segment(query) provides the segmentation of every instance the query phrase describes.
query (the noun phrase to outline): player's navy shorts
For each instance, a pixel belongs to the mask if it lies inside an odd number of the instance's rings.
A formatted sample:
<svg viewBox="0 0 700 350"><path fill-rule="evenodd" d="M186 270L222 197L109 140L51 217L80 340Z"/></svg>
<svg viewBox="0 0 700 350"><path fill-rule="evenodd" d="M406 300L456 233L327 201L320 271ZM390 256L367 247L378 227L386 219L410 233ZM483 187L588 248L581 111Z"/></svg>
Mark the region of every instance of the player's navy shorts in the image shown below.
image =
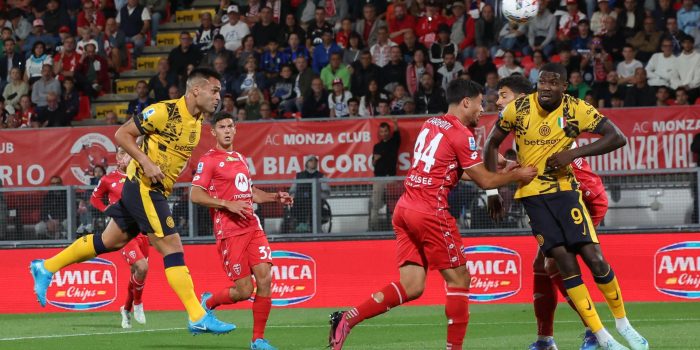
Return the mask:
<svg viewBox="0 0 700 350"><path fill-rule="evenodd" d="M552 248L559 246L564 246L569 250L575 252L583 244L598 242L594 224L584 203L580 191L562 191L554 193L520 198L529 217L533 234L536 238L541 250L547 255Z"/></svg>
<svg viewBox="0 0 700 350"><path fill-rule="evenodd" d="M121 199L106 209L105 214L111 217L123 231L133 237L137 235L141 232L145 234L152 233L158 237L162 237L176 233L174 221L167 199L162 193L150 190L144 187L136 180L129 179L124 182Z"/></svg>

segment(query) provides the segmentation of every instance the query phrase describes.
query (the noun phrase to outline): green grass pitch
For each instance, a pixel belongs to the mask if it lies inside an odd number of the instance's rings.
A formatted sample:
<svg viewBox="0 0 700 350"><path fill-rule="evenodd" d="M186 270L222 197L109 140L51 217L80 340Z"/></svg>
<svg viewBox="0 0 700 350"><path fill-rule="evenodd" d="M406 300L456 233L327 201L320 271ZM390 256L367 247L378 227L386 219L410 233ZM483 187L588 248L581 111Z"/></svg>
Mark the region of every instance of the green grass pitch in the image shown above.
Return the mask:
<svg viewBox="0 0 700 350"><path fill-rule="evenodd" d="M121 330L119 313L112 312L0 315L0 349L42 350L59 349L126 349L248 349L252 328L251 310L222 310L216 312L220 319L236 323L239 328L231 334L220 336L205 335L191 336L185 329L185 312L150 312L146 309L148 322L145 326L134 323L131 330ZM365 322L354 329L344 349L349 350L372 349L444 349L445 321L443 308L439 306L423 307L406 306L395 309L386 314ZM679 303L628 303L627 310L633 325L649 340L651 349L700 349L697 337L700 332L700 302ZM465 346L469 349L526 349L528 344L534 340L535 323L531 305L524 304L508 305L481 305L472 303L470 307L471 315ZM273 309L266 334L271 343L281 349L323 349L327 342L329 309ZM578 349L583 328L579 320L566 304L560 304L556 314L555 337L561 350ZM611 316L605 305L598 304L597 308L612 334L617 336Z"/></svg>

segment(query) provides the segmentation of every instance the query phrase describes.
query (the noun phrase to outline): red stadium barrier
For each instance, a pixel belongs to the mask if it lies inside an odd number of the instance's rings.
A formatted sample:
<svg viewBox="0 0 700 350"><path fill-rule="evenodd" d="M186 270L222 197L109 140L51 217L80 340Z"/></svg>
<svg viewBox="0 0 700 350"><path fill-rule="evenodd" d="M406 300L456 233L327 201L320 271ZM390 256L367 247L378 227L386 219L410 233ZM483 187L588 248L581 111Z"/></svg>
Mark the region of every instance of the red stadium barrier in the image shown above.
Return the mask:
<svg viewBox="0 0 700 350"><path fill-rule="evenodd" d="M355 120L280 122L239 124L235 144L237 149L251 160L251 172L255 180L292 179L297 172L303 170L304 157L313 154L320 156L320 170L330 177L347 178L372 176L371 157L373 145L377 142L376 134L379 123L389 120L379 118ZM37 186L46 185L50 176L59 174L66 185L89 184L89 173L96 164L114 165L115 148L113 137L116 127L106 127L5 131L0 138L0 183L6 187ZM622 109L604 110L605 115L612 119L628 137L628 145L610 154L596 157L589 160L595 170L634 170L683 168L695 166L689 147L695 133L700 132L700 106L682 107ZM399 157L399 175L406 173L413 151L413 140L425 118L408 118L399 120L402 140ZM205 127L199 146L195 149L193 158L179 180L189 182L199 156L214 145L214 139ZM481 148L496 119L494 115L483 117L474 133ZM584 144L593 141L589 134L579 138L579 143ZM513 146L510 142L504 142L503 150ZM36 152L50 149L50 152Z"/></svg>
<svg viewBox="0 0 700 350"><path fill-rule="evenodd" d="M356 304L387 283L397 279L394 240L360 241L272 243L275 266L273 272L273 304L278 307L335 307ZM667 234L631 234L600 236L604 253L614 268L626 301L687 301L700 299L700 233L671 233ZM31 259L50 256L59 250L55 249L22 249L4 250L0 255L4 284L12 290L0 299L0 313L57 312L71 310L117 311L125 299L129 273L127 264L118 253L106 254L95 260L70 267L56 274L48 294L49 306L42 310L34 299L28 266ZM532 301L532 263L536 249L535 239L528 237L482 237L465 239L469 260L468 267L472 274L471 299L475 302L506 303L527 303ZM217 290L230 285L220 265L214 245L186 245L186 259L198 293ZM168 285L163 272L162 259L153 251L144 296L146 310L181 310L182 306ZM431 271L423 298L411 303L418 305L443 304L444 288L439 274ZM232 306L237 309L251 307L246 301ZM591 293L598 302L603 300L593 286ZM583 273L587 283L593 283L588 273Z"/></svg>

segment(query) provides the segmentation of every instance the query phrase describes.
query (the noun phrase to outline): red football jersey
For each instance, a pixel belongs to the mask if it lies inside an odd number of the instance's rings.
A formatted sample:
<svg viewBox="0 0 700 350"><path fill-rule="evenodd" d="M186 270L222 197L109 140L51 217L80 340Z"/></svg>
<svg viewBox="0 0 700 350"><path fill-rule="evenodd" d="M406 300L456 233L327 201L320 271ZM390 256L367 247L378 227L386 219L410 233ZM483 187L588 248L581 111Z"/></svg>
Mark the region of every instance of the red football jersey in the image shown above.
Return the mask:
<svg viewBox="0 0 700 350"><path fill-rule="evenodd" d="M103 200L106 196L110 205L118 201L121 197L123 185L126 179L126 174L116 170L101 178L97 186L94 190L90 199L90 202L94 207L103 212L108 205L104 204Z"/></svg>
<svg viewBox="0 0 700 350"><path fill-rule="evenodd" d="M597 197L601 193L605 191L605 189L602 180L592 169L589 163L583 158L576 158L571 165L575 176L579 183L579 190L583 193L584 200ZM573 148L578 147L575 142L572 147Z"/></svg>
<svg viewBox="0 0 700 350"><path fill-rule="evenodd" d="M446 115L428 119L423 125L415 143L412 164L404 182L406 190L399 200L398 206L425 213L432 214L439 210L448 209L447 195L456 185L463 174L463 170L482 163L472 131L462 124L455 116Z"/></svg>
<svg viewBox="0 0 700 350"><path fill-rule="evenodd" d="M229 201L245 201L252 205L252 184L246 158L236 151L228 152L216 149L211 149L200 158L192 185L203 188L211 197L223 199ZM262 229L259 219L255 214L249 215L245 220L225 209L217 209L211 208L210 210L214 226L215 238L220 239L243 234Z"/></svg>

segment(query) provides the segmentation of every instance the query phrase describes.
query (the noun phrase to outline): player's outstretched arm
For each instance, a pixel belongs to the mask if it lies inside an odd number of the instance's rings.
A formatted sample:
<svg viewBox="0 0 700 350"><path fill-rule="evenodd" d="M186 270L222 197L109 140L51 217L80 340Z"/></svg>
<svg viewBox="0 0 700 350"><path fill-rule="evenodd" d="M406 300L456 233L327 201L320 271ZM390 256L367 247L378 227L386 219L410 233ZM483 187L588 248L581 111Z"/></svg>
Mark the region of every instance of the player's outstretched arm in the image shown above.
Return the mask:
<svg viewBox="0 0 700 350"><path fill-rule="evenodd" d="M556 169L567 166L572 163L574 159L582 157L594 156L608 153L626 145L627 141L625 136L611 120L605 119L599 129L599 133L602 137L596 141L586 145L557 153L548 158L546 165L551 168Z"/></svg>
<svg viewBox="0 0 700 350"><path fill-rule="evenodd" d="M278 202L287 205L293 205L293 197L291 197L289 193L280 191L275 193L270 193L259 189L253 186L252 191L253 197L252 199L254 203L263 204L261 203Z"/></svg>
<svg viewBox="0 0 700 350"><path fill-rule="evenodd" d="M190 199L193 203L211 208L225 209L244 218L252 214L252 207L249 203L242 201L228 201L223 199L211 197L203 188L193 185L190 192Z"/></svg>
<svg viewBox="0 0 700 350"><path fill-rule="evenodd" d="M498 149L508 133L496 125L494 125L486 141L484 149L484 160L486 168L491 171L495 171L498 164ZM505 218L506 213L503 204L503 200L496 190L496 193L489 194L487 197L487 207L490 217L497 222Z"/></svg>
<svg viewBox="0 0 700 350"><path fill-rule="evenodd" d="M537 169L531 166L518 168L504 173L497 173L488 171L483 163L482 163L463 170L481 189L494 189L508 184L512 182L518 182L524 185L530 182L537 174Z"/></svg>

